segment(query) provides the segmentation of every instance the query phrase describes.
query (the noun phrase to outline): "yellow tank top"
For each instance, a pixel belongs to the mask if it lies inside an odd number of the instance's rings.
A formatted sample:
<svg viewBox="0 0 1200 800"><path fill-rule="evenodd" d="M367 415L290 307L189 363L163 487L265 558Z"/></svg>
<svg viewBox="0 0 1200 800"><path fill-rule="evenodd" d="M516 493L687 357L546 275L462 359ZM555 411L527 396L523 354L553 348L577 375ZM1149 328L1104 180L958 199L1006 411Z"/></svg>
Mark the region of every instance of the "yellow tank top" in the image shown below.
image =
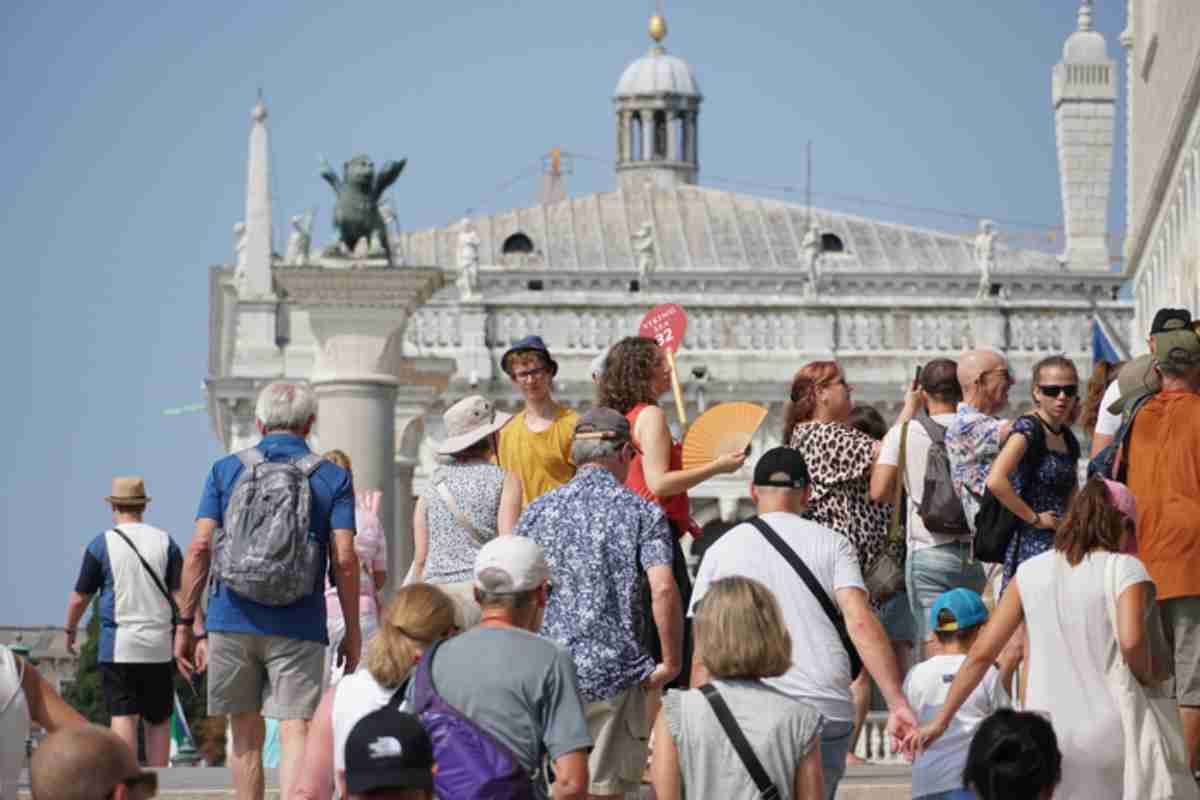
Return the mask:
<svg viewBox="0 0 1200 800"><path fill-rule="evenodd" d="M521 412L500 431L499 465L506 470L516 473L523 483L523 508L538 497L564 484L574 476L576 468L570 461L571 442L578 415L570 409L560 407L557 417L546 430L539 432L530 431L525 422L526 412Z"/></svg>

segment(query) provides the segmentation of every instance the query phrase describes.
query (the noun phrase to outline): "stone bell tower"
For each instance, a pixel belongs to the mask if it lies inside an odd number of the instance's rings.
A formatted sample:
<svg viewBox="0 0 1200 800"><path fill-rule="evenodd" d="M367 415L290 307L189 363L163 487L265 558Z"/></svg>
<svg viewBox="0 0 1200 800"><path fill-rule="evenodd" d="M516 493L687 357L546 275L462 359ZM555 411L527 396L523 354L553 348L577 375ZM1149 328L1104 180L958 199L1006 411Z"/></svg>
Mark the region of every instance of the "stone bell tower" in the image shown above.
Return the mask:
<svg viewBox="0 0 1200 800"><path fill-rule="evenodd" d="M661 43L668 31L663 16L656 15L650 19L649 32L654 44L647 54L632 62L622 73L614 94L617 129L617 168L619 187L627 191L641 190L648 181L661 188L696 183L698 172L698 114L702 98L691 67L685 60L667 53Z"/></svg>
<svg viewBox="0 0 1200 800"><path fill-rule="evenodd" d="M1057 150L1066 241L1064 256L1068 268L1074 270L1110 270L1107 216L1111 184L1115 125L1116 77L1115 62L1109 58L1105 38L1092 28L1092 0L1083 0L1078 13L1078 29L1069 36L1064 46L1062 61L1053 67L1052 96L1055 115Z"/></svg>

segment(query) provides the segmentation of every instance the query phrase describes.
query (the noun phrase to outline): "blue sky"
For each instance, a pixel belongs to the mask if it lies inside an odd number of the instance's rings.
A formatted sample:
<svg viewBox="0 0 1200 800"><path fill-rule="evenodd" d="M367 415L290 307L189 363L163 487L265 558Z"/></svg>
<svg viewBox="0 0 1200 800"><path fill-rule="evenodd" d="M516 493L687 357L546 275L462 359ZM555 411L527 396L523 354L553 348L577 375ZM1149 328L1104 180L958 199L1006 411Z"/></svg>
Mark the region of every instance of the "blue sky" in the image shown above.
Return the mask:
<svg viewBox="0 0 1200 800"><path fill-rule="evenodd" d="M0 332L7 343L9 388L0 399L10 430L0 624L60 624L85 543L110 522L102 499L114 474L143 473L154 499L147 518L187 543L204 473L219 451L204 414L163 416L162 409L198 402L207 364L207 268L230 259L232 224L242 217L249 113L260 86L269 107L277 247L282 250L287 216L317 206L317 241L328 241L331 193L315 174L320 154L337 164L358 152L410 161L391 195L404 228L425 228L458 219L468 207L490 212L534 201L536 179L496 191L552 147L608 159L615 149L610 94L623 67L646 50L649 1L492 3L76 3L11 1L0 6L0 97L6 136L0 167L0 238L6 249ZM1061 221L1049 79L1079 6L1073 1L883 3L878 0L746 1L667 3L668 49L692 62L705 97L701 118L701 183L719 176L753 183L804 185L804 142L814 141L814 191L824 207L954 231L974 229L967 219L857 203L829 194L1053 225ZM614 175L605 165L580 160L567 186L573 194L612 188ZM1122 66L1123 3L1104 2L1094 21ZM1110 228L1123 224L1123 152L1118 148Z"/></svg>

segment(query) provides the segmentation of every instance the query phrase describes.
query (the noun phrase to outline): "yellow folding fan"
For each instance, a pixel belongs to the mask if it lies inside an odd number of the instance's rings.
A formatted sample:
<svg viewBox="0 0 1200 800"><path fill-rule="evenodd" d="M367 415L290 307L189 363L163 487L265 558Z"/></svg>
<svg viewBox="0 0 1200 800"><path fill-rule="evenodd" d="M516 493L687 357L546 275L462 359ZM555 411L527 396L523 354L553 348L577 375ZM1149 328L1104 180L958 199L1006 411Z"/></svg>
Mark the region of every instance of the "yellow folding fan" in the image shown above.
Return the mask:
<svg viewBox="0 0 1200 800"><path fill-rule="evenodd" d="M747 450L756 431L768 415L768 408L753 403L745 402L726 402L712 407L693 422L684 437L682 453L684 469L707 464L722 455Z"/></svg>

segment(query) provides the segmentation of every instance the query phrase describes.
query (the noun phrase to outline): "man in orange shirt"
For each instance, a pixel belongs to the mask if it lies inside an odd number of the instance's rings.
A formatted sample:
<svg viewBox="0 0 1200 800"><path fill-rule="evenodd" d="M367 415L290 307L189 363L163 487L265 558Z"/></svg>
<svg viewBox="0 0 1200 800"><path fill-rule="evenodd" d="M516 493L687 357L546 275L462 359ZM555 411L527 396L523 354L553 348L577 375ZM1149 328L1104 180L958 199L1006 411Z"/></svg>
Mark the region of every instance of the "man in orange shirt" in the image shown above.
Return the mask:
<svg viewBox="0 0 1200 800"><path fill-rule="evenodd" d="M1139 555L1156 583L1159 609L1167 636L1174 649L1177 696L1194 771L1200 750L1200 336L1188 325L1155 335L1155 368L1162 381L1162 390L1137 413L1128 448L1128 484L1137 500L1137 536Z"/></svg>

